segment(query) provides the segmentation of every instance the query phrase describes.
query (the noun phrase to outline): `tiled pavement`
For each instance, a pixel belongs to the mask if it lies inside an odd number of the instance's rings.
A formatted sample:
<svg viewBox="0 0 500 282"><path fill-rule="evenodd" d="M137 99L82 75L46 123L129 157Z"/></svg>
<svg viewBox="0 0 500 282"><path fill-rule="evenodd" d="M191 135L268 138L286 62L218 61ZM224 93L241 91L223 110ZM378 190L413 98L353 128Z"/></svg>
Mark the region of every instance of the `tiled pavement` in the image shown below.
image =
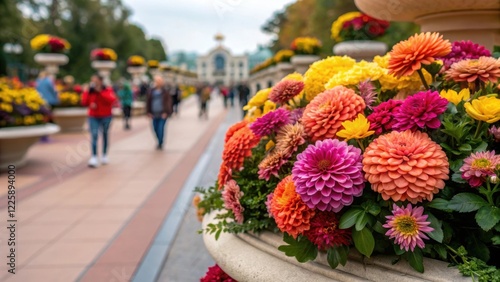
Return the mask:
<svg viewBox="0 0 500 282"><path fill-rule="evenodd" d="M36 145L29 153L30 161L27 166L18 170L16 180L18 197L16 214L17 222L16 275L6 274L6 258L1 251L0 262L0 281L107 281L129 281L139 265L189 174L226 115L218 98L210 103L210 120L198 120L196 99L192 97L184 102L180 116L169 121L165 151L156 151L148 120L144 117L134 118L132 131L122 131L120 120L114 120L111 133L110 164L91 170L85 166L89 149L87 133L61 134L52 137L50 143ZM189 255L199 255L199 245L194 244L197 252L179 253L177 247L183 249L181 241L175 241L168 258L174 256L189 262ZM0 222L6 223L5 195L0 193ZM190 279L169 280L169 259L161 276L161 281L196 281ZM196 230L188 217L179 232L192 235L189 228ZM0 231L0 238L6 238L7 231L4 226ZM7 249L5 240L1 240L0 250ZM201 237L194 239L200 243ZM201 275L206 269L204 264Z"/></svg>

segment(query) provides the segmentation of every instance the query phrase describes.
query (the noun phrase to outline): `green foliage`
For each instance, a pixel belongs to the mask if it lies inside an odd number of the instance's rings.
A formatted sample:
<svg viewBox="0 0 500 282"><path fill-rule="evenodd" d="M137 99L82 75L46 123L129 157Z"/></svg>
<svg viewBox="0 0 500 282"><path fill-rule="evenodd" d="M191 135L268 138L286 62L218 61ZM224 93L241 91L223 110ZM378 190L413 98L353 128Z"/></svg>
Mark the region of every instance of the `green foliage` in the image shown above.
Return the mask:
<svg viewBox="0 0 500 282"><path fill-rule="evenodd" d="M478 195L470 193L461 193L456 195L450 200L448 204L448 208L454 211L460 212L462 213L475 211L488 204L483 198Z"/></svg>
<svg viewBox="0 0 500 282"><path fill-rule="evenodd" d="M357 250L364 255L368 257L370 257L373 252L375 245L375 241L373 236L371 232L368 228L363 228L363 229L359 231L355 229L352 232L352 233L354 244Z"/></svg>
<svg viewBox="0 0 500 282"><path fill-rule="evenodd" d="M315 245L308 240L304 236L300 236L296 239L289 235L285 233L283 239L288 245L283 245L278 247L279 250L285 253L285 255L291 257L295 257L299 262L303 263L308 261L313 260L317 257L318 251Z"/></svg>
<svg viewBox="0 0 500 282"><path fill-rule="evenodd" d="M482 260L476 257L469 257L466 249L462 246L455 250L448 246L449 250L452 252L452 256L454 260L458 263L458 268L461 273L466 276L472 277L473 281L486 282L500 282L500 270L493 266L489 266ZM458 262L459 258L462 262Z"/></svg>
<svg viewBox="0 0 500 282"><path fill-rule="evenodd" d="M416 249L412 252L406 252L406 258L411 266L417 271L421 273L425 272L424 271L423 260L423 255L421 249L417 248L414 248Z"/></svg>
<svg viewBox="0 0 500 282"><path fill-rule="evenodd" d="M340 247L331 248L327 250L327 260L330 267L334 269L340 264L344 267L347 262L349 247L347 246L338 246Z"/></svg>

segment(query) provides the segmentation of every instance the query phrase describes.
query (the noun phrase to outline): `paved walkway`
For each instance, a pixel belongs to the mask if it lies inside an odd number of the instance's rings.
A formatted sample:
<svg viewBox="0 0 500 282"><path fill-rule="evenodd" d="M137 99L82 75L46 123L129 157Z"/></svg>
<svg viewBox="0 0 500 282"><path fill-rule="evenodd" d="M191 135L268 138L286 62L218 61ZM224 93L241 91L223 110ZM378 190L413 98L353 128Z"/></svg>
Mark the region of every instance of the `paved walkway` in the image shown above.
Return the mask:
<svg viewBox="0 0 500 282"><path fill-rule="evenodd" d="M89 152L88 137L86 133L60 134L52 138L50 143L36 145L29 153L29 164L16 172L17 207L16 212L17 226L16 233L16 275L7 274L5 255L1 264L0 281L52 281L129 281L136 271L190 173L226 115L222 107L222 101L215 99L210 103L210 119L198 120L196 100L192 97L184 102L180 116L169 121L165 151L157 151L147 117L134 118L131 131L123 131L121 121L114 119L111 133L110 164L94 169L85 167ZM0 221L6 224L7 216L5 188L0 195ZM4 227L0 229L0 238L6 238L8 230ZM0 250L7 249L6 242L2 240Z"/></svg>

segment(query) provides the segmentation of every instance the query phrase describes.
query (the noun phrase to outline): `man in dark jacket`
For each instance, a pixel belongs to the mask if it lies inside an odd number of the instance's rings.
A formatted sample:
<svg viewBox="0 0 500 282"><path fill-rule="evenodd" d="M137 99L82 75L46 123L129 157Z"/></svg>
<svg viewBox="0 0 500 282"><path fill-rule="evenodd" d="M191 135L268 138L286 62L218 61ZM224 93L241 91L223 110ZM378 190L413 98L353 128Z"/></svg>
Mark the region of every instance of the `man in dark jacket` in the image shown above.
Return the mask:
<svg viewBox="0 0 500 282"><path fill-rule="evenodd" d="M170 94L170 90L165 87L165 82L161 76L158 75L154 77L154 86L148 91L147 96L146 103L146 107L148 115L152 120L153 129L157 138L158 143L157 148L159 150L163 149L165 127L167 118L171 116L173 112L173 107L172 98Z"/></svg>

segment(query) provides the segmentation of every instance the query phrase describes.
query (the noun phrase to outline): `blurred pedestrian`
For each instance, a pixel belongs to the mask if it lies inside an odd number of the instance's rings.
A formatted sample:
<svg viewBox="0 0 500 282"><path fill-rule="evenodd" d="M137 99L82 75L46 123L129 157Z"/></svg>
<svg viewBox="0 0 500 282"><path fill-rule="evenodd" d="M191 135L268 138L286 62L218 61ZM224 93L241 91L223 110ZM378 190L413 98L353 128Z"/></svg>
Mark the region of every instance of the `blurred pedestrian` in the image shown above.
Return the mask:
<svg viewBox="0 0 500 282"><path fill-rule="evenodd" d="M201 88L200 94L199 92L200 107L199 118L202 118L204 115L207 120L208 118L208 108L207 110L208 101L210 100L211 94L213 91L211 87L208 84Z"/></svg>
<svg viewBox="0 0 500 282"><path fill-rule="evenodd" d="M169 93L172 95L173 113L177 116L179 113L179 105L181 101L181 98L182 92L178 84L177 84L172 87L172 91Z"/></svg>
<svg viewBox="0 0 500 282"><path fill-rule="evenodd" d="M93 75L89 86L87 86L82 95L82 105L88 107L89 124L91 136L92 155L88 163L89 166L94 168L99 166L99 161L97 155L97 147L99 131L102 133L102 155L100 161L100 163L104 165L110 163L107 155L108 147L108 131L111 123L112 115L112 107L117 99L112 89L112 88L104 86L104 78L98 75Z"/></svg>
<svg viewBox="0 0 500 282"><path fill-rule="evenodd" d="M131 112L133 100L133 93L130 85L127 81L123 80L118 83L118 94L117 92L121 104L124 121L124 129L129 131L130 127L130 122Z"/></svg>
<svg viewBox="0 0 500 282"><path fill-rule="evenodd" d="M163 148L165 131L165 127L167 120L173 113L173 109L172 98L169 91L166 87L162 76L156 75L154 78L154 84L147 94L146 101L146 107L148 115L152 120L152 124L157 140L157 149L162 150Z"/></svg>
<svg viewBox="0 0 500 282"><path fill-rule="evenodd" d="M242 108L248 103L249 93L250 95L250 90L246 83L241 83L238 87L239 98L239 102L240 108ZM245 116L245 112L243 109L243 117Z"/></svg>
<svg viewBox="0 0 500 282"><path fill-rule="evenodd" d="M59 99L58 95L53 78L44 71L40 71L38 78L36 81L36 89L38 92L42 97L48 106L51 108L59 103Z"/></svg>
<svg viewBox="0 0 500 282"><path fill-rule="evenodd" d="M223 100L224 108L227 108L228 106L229 91L227 87L225 86L221 86L220 88L220 92L223 97Z"/></svg>
<svg viewBox="0 0 500 282"><path fill-rule="evenodd" d="M229 87L229 92L228 97L230 102L230 106L233 107L234 107L234 99L238 92L237 89L234 84L231 84L230 89Z"/></svg>

